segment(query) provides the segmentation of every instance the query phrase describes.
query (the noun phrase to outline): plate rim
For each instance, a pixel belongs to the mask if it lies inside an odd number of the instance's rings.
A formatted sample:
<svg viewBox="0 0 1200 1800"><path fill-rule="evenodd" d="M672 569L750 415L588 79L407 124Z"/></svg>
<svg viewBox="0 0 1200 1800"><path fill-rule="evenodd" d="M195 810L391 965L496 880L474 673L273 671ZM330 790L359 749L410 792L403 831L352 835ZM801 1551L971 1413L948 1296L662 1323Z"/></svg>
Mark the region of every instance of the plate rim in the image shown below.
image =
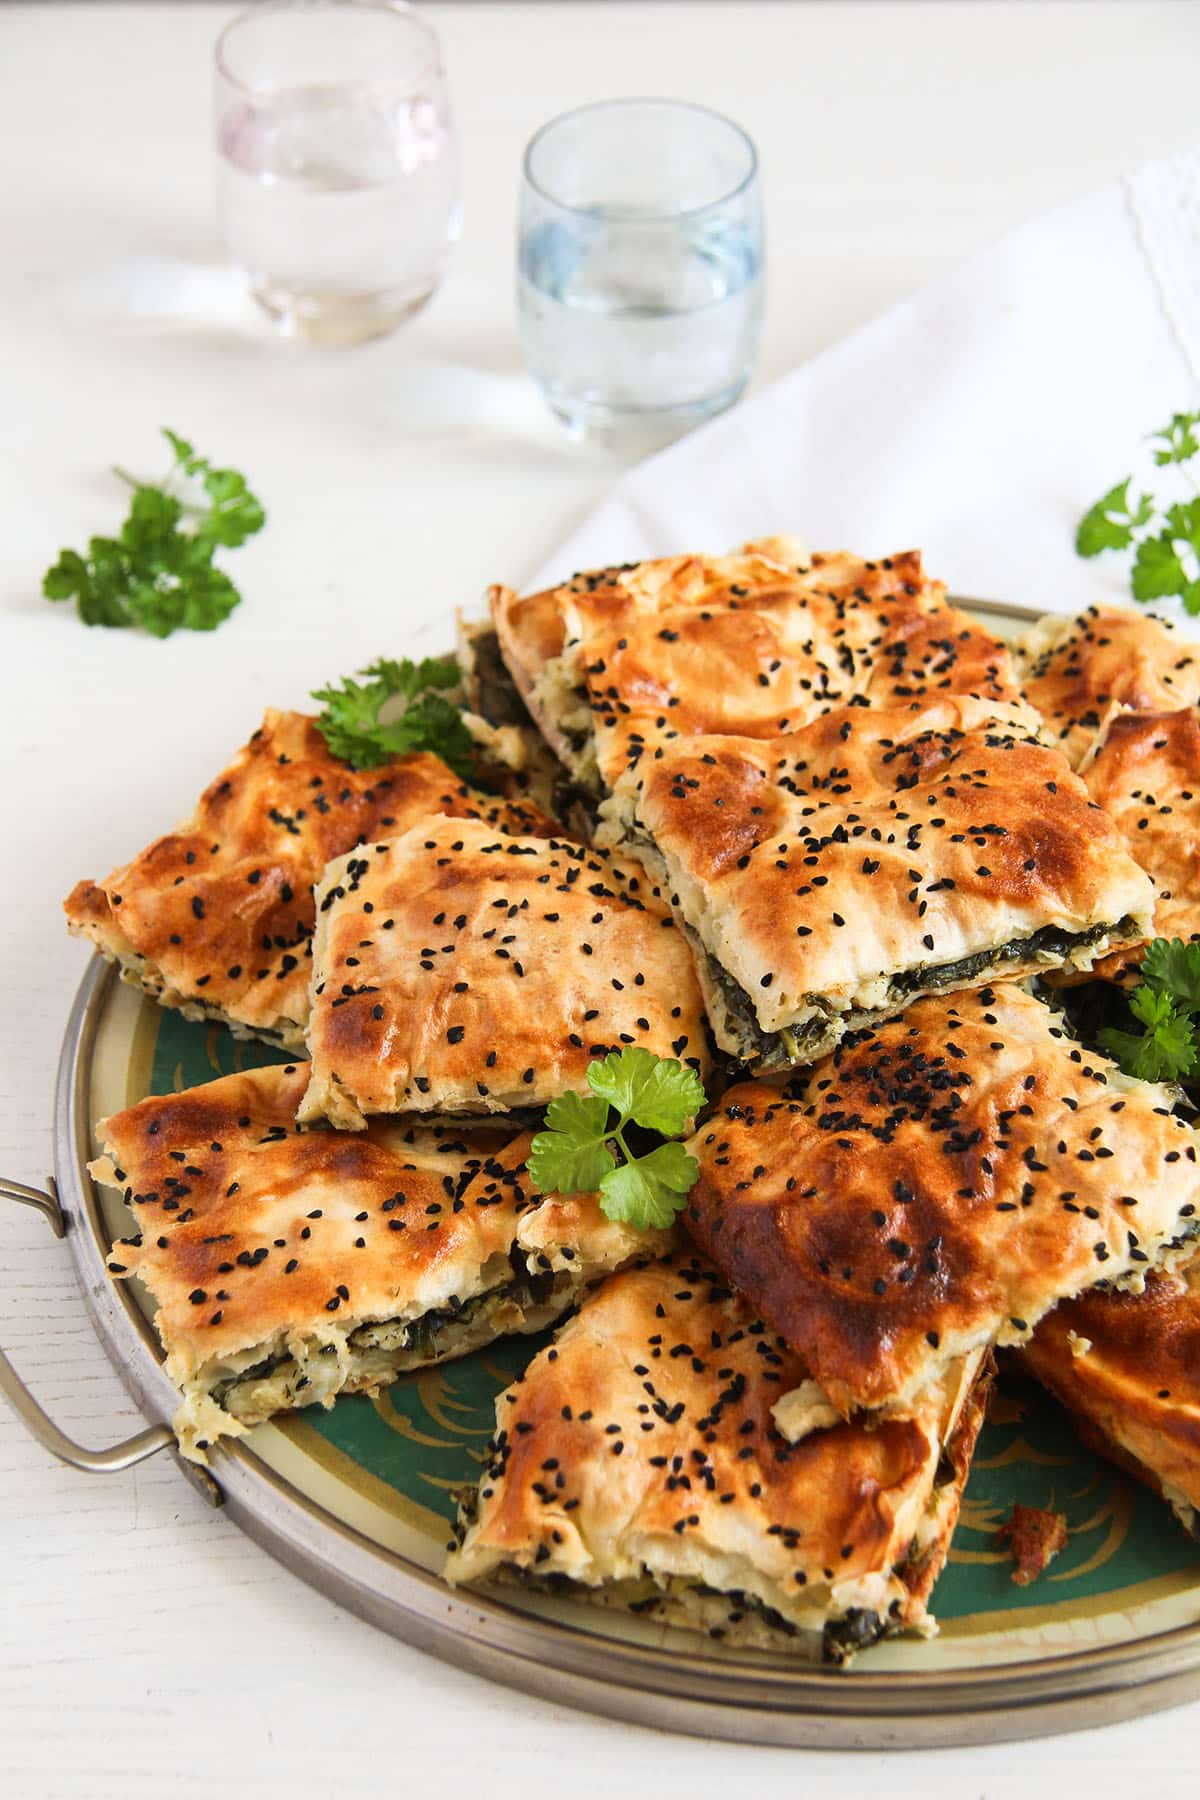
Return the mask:
<svg viewBox="0 0 1200 1800"><path fill-rule="evenodd" d="M1076 1730L1183 1703L1200 1695L1200 1621L1130 1641L957 1671L840 1671L784 1659L746 1661L727 1651L720 1658L597 1637L578 1626L524 1614L491 1595L448 1587L426 1570L340 1521L237 1441L214 1452L211 1476L228 1517L292 1572L387 1633L462 1669L537 1696L632 1724L779 1747L857 1749L925 1749L1007 1741ZM67 1242L96 1332L135 1406L148 1423L170 1423L178 1404L151 1328L129 1293L107 1275L107 1239L96 1188L87 1172L92 1124L87 1103L97 1030L119 975L97 954L82 975L65 1029L54 1091L54 1162ZM970 599L970 611L1024 621L1042 617L1036 608ZM212 1487L175 1453L183 1474L212 1498Z"/></svg>

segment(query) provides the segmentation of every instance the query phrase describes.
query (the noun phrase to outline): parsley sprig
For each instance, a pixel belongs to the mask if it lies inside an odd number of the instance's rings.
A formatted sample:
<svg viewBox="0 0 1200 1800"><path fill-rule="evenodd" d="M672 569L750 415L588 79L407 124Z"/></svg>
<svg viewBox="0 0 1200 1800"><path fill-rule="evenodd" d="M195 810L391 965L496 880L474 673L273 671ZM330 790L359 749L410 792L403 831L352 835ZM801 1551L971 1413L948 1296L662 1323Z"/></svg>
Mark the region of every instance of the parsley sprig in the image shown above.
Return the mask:
<svg viewBox="0 0 1200 1800"><path fill-rule="evenodd" d="M457 773L465 777L474 774L474 743L459 707L445 696L461 685L461 670L453 657L420 660L381 658L358 672L365 680L346 677L339 684L314 691L312 697L324 703L316 724L333 754L359 769L371 768L410 751L424 749L436 752Z"/></svg>
<svg viewBox="0 0 1200 1800"><path fill-rule="evenodd" d="M610 1219L644 1229L669 1227L699 1175L699 1165L680 1143L669 1140L639 1154L626 1136L631 1126L676 1140L705 1102L704 1087L695 1072L675 1059L659 1057L640 1047L629 1047L591 1064L588 1071L589 1096L570 1092L549 1103L546 1126L533 1140L529 1163L532 1179L543 1192L566 1194L599 1191L601 1209Z"/></svg>
<svg viewBox="0 0 1200 1800"><path fill-rule="evenodd" d="M42 592L51 601L75 600L79 617L87 624L118 628L138 626L163 639L177 629L214 630L241 601L241 594L225 572L213 563L217 549L238 547L265 524L265 512L239 471L216 467L196 453L192 444L168 429L164 431L175 460L162 484L143 483L118 468L115 472L133 488L128 515L116 538L92 536L85 554L65 548L43 577ZM183 496L170 490L180 480L190 483ZM187 492L205 495L204 505L187 498Z"/></svg>
<svg viewBox="0 0 1200 1800"><path fill-rule="evenodd" d="M1200 412L1174 414L1167 427L1151 436L1154 464L1160 468L1175 467L1192 490L1192 495L1174 498L1169 503L1146 492L1131 495L1132 475L1114 486L1091 507L1078 525L1075 548L1082 557L1093 557L1108 551L1134 551L1129 583L1134 597L1143 603L1178 596L1187 612L1200 615L1200 494L1188 466L1200 453Z"/></svg>
<svg viewBox="0 0 1200 1800"><path fill-rule="evenodd" d="M1099 1031L1099 1044L1115 1058L1126 1073L1151 1081L1178 1081L1200 1072L1200 948L1200 944L1177 939L1156 939L1146 947L1141 966L1141 979L1128 998L1129 1010L1144 1029L1140 1033L1109 1027Z"/></svg>

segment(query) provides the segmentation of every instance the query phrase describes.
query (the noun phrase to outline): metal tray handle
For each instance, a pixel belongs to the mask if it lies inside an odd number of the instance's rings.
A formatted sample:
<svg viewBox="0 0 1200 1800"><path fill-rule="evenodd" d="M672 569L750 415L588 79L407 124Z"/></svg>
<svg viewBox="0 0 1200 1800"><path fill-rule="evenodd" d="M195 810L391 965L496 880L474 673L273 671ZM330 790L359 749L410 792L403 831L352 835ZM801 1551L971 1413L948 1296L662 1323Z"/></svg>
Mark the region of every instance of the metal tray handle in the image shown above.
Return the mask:
<svg viewBox="0 0 1200 1800"><path fill-rule="evenodd" d="M23 1422L42 1447L70 1466L91 1473L111 1473L121 1471L174 1444L174 1433L164 1424L151 1426L123 1442L106 1449L92 1451L73 1442L52 1422L22 1381L6 1355L0 1349L0 1388ZM55 1236L61 1239L65 1232L65 1220L53 1178L47 1179L45 1192L0 1177L0 1196L35 1208L43 1214Z"/></svg>
<svg viewBox="0 0 1200 1800"><path fill-rule="evenodd" d="M46 1179L46 1191L40 1190L0 1177L0 1196L39 1210L47 1220L56 1238L61 1239L65 1236L65 1219L58 1196L55 1179L51 1176Z"/></svg>

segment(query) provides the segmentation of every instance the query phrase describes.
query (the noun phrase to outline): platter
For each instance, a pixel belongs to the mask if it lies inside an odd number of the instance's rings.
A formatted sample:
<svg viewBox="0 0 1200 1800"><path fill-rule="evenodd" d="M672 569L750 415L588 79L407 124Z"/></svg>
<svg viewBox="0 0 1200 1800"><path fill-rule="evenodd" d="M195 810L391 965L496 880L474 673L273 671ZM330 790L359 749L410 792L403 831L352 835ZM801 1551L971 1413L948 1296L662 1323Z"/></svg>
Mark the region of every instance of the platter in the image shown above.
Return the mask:
<svg viewBox="0 0 1200 1800"><path fill-rule="evenodd" d="M1200 1553L1159 1500L1082 1447L1062 1412L1033 1386L1011 1389L980 1441L949 1563L932 1602L942 1630L934 1641L895 1640L875 1648L847 1672L818 1667L778 1654L733 1650L685 1632L574 1601L497 1587L488 1593L447 1589L438 1576L458 1489L473 1481L491 1428L493 1401L539 1345L517 1339L400 1379L375 1400L344 1395L328 1413L312 1408L215 1451L209 1473L178 1463L203 1496L298 1574L382 1629L457 1666L541 1696L658 1728L779 1745L882 1749L996 1741L1078 1728L1185 1701L1200 1692ZM131 1229L122 1201L87 1176L94 1120L137 1101L287 1057L150 1004L97 958L82 982L66 1033L56 1095L56 1186L66 1241L103 1343L150 1428L138 1455L167 1445L178 1395L164 1375L148 1302L135 1283L112 1284L103 1263L112 1240ZM1010 1556L993 1540L1015 1500L1067 1514L1069 1546L1041 1579L1025 1590L1012 1585ZM967 602L1003 630L1023 626L1033 613Z"/></svg>

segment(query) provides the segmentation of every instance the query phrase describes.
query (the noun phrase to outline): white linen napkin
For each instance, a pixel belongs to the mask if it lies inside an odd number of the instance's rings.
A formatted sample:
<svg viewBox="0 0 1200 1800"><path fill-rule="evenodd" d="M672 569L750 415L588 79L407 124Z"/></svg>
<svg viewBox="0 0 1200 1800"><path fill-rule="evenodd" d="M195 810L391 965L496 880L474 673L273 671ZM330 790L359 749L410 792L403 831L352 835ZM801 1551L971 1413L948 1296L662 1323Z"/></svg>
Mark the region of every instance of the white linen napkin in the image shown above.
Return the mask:
<svg viewBox="0 0 1200 1800"><path fill-rule="evenodd" d="M581 568L688 550L726 550L749 537L793 531L817 549L851 548L873 556L916 546L953 592L1072 612L1091 602L1129 598L1125 559L1080 560L1072 547L1076 525L1086 508L1125 475L1152 473L1145 438L1200 396L1200 149L1147 167L1122 181L1031 222L737 408L632 470L532 580L537 588ZM1172 601L1160 609L1196 633Z"/></svg>

